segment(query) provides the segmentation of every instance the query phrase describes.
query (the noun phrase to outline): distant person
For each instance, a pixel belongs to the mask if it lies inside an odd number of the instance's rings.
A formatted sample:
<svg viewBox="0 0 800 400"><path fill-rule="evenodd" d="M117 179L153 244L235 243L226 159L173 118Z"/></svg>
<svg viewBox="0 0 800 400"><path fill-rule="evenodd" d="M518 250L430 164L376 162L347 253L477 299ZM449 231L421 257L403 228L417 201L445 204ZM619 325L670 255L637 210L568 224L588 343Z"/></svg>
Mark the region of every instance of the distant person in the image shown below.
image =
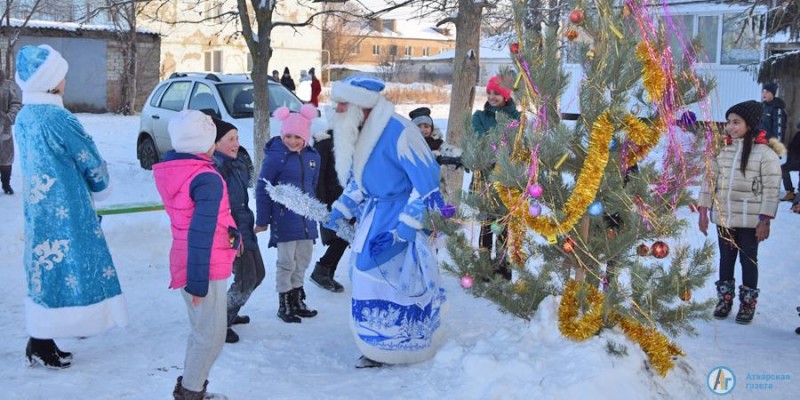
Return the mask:
<svg viewBox="0 0 800 400"><path fill-rule="evenodd" d="M305 302L306 296L303 285L306 271L311 261L314 241L318 236L316 222L305 216L298 214L272 199L266 189L266 182L275 185L291 185L315 198L319 171L320 157L310 144L310 133L311 121L317 117L317 111L312 105L304 105L299 113L291 113L287 107L280 107L274 113L275 118L281 122L280 137L274 137L265 144L263 162L256 188L256 233L270 229L270 238L268 246L277 248L276 273L276 288L279 294L278 317L286 323L301 323L301 318L310 318L317 315L317 311L309 308Z"/></svg>
<svg viewBox="0 0 800 400"><path fill-rule="evenodd" d="M237 255L241 239L232 216L226 184L214 165L212 157L215 147L216 128L210 117L197 110L183 110L170 119L168 128L172 150L166 153L163 161L152 165L155 184L170 220L172 235L172 244L169 256L171 289L179 289L186 306L191 331L188 337L182 376L178 377L173 393L174 399L181 400L213 398L207 390L209 372L221 351L226 338L227 280L231 274L233 262Z"/></svg>
<svg viewBox="0 0 800 400"><path fill-rule="evenodd" d="M319 178L316 193L319 200L327 205L330 211L334 203L344 191L337 177L335 167L333 130L314 134L314 148L320 155ZM344 287L334 279L335 272L344 253L349 245L347 241L337 236L335 231L329 229L320 224L320 235L323 245L327 246L325 253L316 264L310 278L313 283L326 290L337 293L343 292Z"/></svg>
<svg viewBox="0 0 800 400"><path fill-rule="evenodd" d="M262 282L265 277L265 267L254 230L255 222L255 216L249 205L249 196L248 189L251 185L251 172L249 166L239 155L240 148L238 130L234 125L219 119L213 118L216 129L215 150L213 158L217 169L225 181L231 209L231 214L242 237L242 246L239 255L233 260L233 282L230 286L227 293L227 324L226 343L235 343L239 341L239 335L232 329L233 325L250 323L250 317L239 313L254 291Z"/></svg>
<svg viewBox="0 0 800 400"><path fill-rule="evenodd" d="M449 195L446 191L446 182L447 174L451 171L462 166L461 157L463 152L462 149L451 145L445 142L441 131L438 127L434 126L433 120L430 115L432 111L427 107L421 107L410 111L409 117L415 125L419 128L426 143L436 158L437 163L441 166L440 171L440 191L446 195ZM450 166L449 170L446 166Z"/></svg>
<svg viewBox="0 0 800 400"><path fill-rule="evenodd" d="M275 82L281 83L280 75L278 70L273 70L272 73L272 78L273 78Z"/></svg>
<svg viewBox="0 0 800 400"><path fill-rule="evenodd" d="M780 98L776 97L778 85L774 83L765 83L762 89L762 100L764 108L763 114L760 121L760 128L766 132L767 139L777 138L781 142L786 130L787 119L785 102Z"/></svg>
<svg viewBox="0 0 800 400"><path fill-rule="evenodd" d="M4 72L0 69L0 181L2 185L3 192L8 195L14 194L10 182L14 157L14 142L12 132L12 128L15 122L16 116L22 106L20 91L19 86L12 80L7 79Z"/></svg>
<svg viewBox="0 0 800 400"><path fill-rule="evenodd" d="M786 192L780 201L793 201L798 197L795 193L795 188L793 185L790 173L793 171L800 171L800 122L798 122L796 131L790 143L787 148L787 159L785 163L781 165L782 179L784 188Z"/></svg>
<svg viewBox="0 0 800 400"><path fill-rule="evenodd" d="M718 302L712 315L719 320L727 318L732 308L735 291L734 271L737 257L742 268L742 283L739 287L740 308L736 316L736 323L748 324L753 320L760 291L758 287L758 244L770 236L770 223L777 211L780 180L780 166L777 151L771 148L764 132L757 129L764 108L760 102L748 101L734 105L727 110L725 132L727 136L725 142L719 153L711 162L712 175L702 187L698 203L699 219L699 229L704 235L708 232L709 217L717 225L718 245L720 257L719 266L719 279L716 283Z"/></svg>
<svg viewBox="0 0 800 400"><path fill-rule="evenodd" d="M16 82L21 89L24 104L15 121L14 129L21 156L25 226L24 268L27 279L27 297L25 303L26 331L30 337L26 350L26 357L30 365L40 364L48 368L61 369L69 367L73 355L58 348L53 338L92 336L116 326L125 326L128 321L125 300L103 232L94 207L94 200L107 195L110 182L106 163L99 153L95 144L76 117L62 106L68 63L57 51L47 45L21 47L16 57Z"/></svg>
<svg viewBox="0 0 800 400"><path fill-rule="evenodd" d="M295 82L294 81L290 74L288 67L285 67L283 74L280 80L281 84L285 87L292 92L295 92L296 90Z"/></svg>
<svg viewBox="0 0 800 400"><path fill-rule="evenodd" d="M486 87L487 101L482 109L474 112L472 118L472 129L480 139L497 125L497 113L504 114L508 118L517 120L521 117L511 96L512 90L503 84L501 75L496 75L489 80ZM501 233L497 235L496 245L490 222L494 218L490 219L482 222L480 232L479 247L489 252L490 258L493 246L495 249L495 274L499 275L509 281L513 278L506 256L506 243L509 232L505 226ZM484 181L476 183L482 186L487 184L487 179L492 171L480 171Z"/></svg>
<svg viewBox="0 0 800 400"><path fill-rule="evenodd" d="M307 71L305 70L301 70L300 73L300 77L299 82L311 81Z"/></svg>
<svg viewBox="0 0 800 400"><path fill-rule="evenodd" d="M316 107L319 107L319 97L321 93L322 89L321 88L321 84L320 80L316 78L315 68L312 67L309 71L309 75L311 79L311 94L310 103Z"/></svg>

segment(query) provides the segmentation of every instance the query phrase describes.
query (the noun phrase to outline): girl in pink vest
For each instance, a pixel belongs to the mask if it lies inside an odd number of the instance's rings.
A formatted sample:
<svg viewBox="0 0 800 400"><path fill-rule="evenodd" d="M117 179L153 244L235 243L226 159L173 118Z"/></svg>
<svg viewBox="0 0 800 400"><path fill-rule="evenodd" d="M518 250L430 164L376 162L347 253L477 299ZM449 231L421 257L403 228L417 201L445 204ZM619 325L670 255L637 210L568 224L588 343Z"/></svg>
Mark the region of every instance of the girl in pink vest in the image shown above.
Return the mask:
<svg viewBox="0 0 800 400"><path fill-rule="evenodd" d="M175 399L210 398L206 391L208 374L223 346L227 328L227 280L231 274L233 261L240 248L240 236L230 212L230 206L225 182L215 168L211 156L215 148L216 128L210 117L196 110L184 110L172 118L168 127L171 143L174 149L166 154L163 161L152 166L156 185L170 219L173 239L170 255L171 289L180 289L187 307L191 330L188 340L183 376L178 378L173 394Z"/></svg>

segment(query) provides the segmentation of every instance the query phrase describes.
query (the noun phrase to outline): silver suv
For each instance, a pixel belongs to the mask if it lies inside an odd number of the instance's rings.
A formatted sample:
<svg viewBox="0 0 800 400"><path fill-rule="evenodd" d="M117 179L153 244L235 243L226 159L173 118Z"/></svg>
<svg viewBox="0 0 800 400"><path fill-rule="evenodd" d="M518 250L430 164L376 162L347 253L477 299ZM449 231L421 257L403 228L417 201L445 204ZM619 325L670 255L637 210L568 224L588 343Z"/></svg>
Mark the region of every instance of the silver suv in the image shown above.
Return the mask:
<svg viewBox="0 0 800 400"><path fill-rule="evenodd" d="M137 140L137 157L142 168L149 169L168 151L172 149L167 129L168 123L173 116L184 109L200 110L230 123L237 127L241 144L240 155L249 159L253 153L254 101L253 83L249 75L239 74L186 73L173 73L168 79L158 84L150 95L142 110L140 117L140 128ZM292 112L299 112L303 102L283 86L270 78L268 85L270 115L280 106L287 106ZM271 118L270 123L270 137L279 135L280 123ZM324 123L318 118L312 125L312 129L324 129Z"/></svg>

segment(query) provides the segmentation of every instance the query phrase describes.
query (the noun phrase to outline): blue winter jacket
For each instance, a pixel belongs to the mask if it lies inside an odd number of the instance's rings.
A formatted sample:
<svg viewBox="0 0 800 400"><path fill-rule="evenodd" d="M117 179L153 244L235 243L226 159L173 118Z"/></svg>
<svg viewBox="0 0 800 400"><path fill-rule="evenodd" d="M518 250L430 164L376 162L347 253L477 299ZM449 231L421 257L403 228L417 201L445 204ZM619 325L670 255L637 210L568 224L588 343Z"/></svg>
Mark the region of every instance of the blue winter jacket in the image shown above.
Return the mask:
<svg viewBox="0 0 800 400"><path fill-rule="evenodd" d="M232 217L236 223L246 250L257 250L258 247L256 235L254 231L255 217L253 212L249 206L249 200L248 185L250 181L250 171L244 161L240 158L235 159L219 152L214 152L214 159L216 167L225 181L226 181L230 203Z"/></svg>
<svg viewBox="0 0 800 400"><path fill-rule="evenodd" d="M280 137L273 137L265 146L263 163L256 187L256 226L269 226L270 234L269 247L276 247L277 243L299 240L314 239L318 237L316 222L290 211L286 206L272 200L266 192L264 180L269 181L272 185L285 184L294 185L310 196L316 198L315 193L319 175L320 157L316 150L309 146L304 147L300 152L292 152L285 146Z"/></svg>

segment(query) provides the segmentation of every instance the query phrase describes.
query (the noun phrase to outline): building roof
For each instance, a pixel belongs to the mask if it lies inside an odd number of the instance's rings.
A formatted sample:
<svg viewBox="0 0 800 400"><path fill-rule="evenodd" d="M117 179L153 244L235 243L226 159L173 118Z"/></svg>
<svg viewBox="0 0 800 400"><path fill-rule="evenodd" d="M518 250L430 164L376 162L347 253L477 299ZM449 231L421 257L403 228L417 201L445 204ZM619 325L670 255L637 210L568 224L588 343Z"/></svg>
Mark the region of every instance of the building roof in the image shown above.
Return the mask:
<svg viewBox="0 0 800 400"><path fill-rule="evenodd" d="M120 30L120 28L113 25L97 24L86 24L71 22L64 22L37 20L29 20L25 26L26 28L39 29L49 29L65 31L93 31L116 32ZM13 18L9 20L11 27L22 27L24 24L24 20ZM158 33L150 29L136 28L137 33L156 35L158 35Z"/></svg>
<svg viewBox="0 0 800 400"><path fill-rule="evenodd" d="M483 39L480 43L480 59L485 60L495 59L496 60L507 60L510 62L511 59L508 47L511 36L507 35L498 35ZM414 57L410 60L425 60L429 61L455 59L455 49L434 55L425 57Z"/></svg>

